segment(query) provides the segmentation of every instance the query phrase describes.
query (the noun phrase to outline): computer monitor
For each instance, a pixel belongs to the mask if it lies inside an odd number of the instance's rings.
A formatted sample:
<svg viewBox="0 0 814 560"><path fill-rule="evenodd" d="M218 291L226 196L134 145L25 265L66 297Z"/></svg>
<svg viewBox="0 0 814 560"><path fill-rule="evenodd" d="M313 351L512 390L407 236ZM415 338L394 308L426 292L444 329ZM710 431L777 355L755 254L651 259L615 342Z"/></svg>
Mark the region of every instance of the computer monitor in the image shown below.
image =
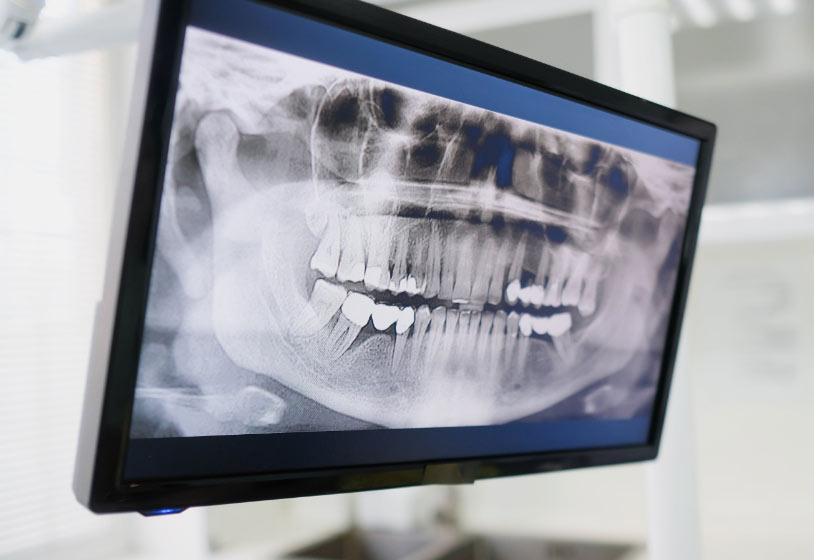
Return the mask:
<svg viewBox="0 0 814 560"><path fill-rule="evenodd" d="M75 481L75 493L92 511L171 511L190 506L436 483L470 482L482 478L651 459L657 454L716 128L709 123L471 39L360 2L172 0L147 2L123 175L116 206L104 296L98 309Z"/></svg>

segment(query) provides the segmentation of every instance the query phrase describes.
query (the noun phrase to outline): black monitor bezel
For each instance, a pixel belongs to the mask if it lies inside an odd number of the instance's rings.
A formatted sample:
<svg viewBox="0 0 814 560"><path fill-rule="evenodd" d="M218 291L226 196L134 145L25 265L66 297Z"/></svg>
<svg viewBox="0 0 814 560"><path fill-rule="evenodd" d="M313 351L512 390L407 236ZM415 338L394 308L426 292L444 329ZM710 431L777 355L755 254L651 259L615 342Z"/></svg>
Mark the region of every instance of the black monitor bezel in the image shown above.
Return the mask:
<svg viewBox="0 0 814 560"><path fill-rule="evenodd" d="M352 0L325 2L318 0L254 0L332 24L503 78L699 139L699 158L667 335L664 359L647 443L643 445L483 458L305 471L278 474L135 482L124 480L124 468L153 253L160 196L172 121L175 91L190 0L173 0L160 3L127 233L101 413L87 505L95 512L141 511L333 493L431 483L471 482L477 479L648 460L657 456L687 293L716 130L712 124L510 52L377 7Z"/></svg>

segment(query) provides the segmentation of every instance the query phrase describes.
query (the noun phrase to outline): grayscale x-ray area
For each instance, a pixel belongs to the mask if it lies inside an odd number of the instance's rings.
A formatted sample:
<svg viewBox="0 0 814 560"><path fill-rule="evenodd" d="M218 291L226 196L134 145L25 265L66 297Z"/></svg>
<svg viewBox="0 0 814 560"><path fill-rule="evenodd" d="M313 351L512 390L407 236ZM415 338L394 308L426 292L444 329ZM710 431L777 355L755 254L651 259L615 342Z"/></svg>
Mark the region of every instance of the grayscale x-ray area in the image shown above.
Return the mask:
<svg viewBox="0 0 814 560"><path fill-rule="evenodd" d="M433 427L588 417L623 418L649 413L654 396L694 172L692 167L417 91L192 27L187 31L162 201L132 430L135 437L187 436L280 431L361 429L367 427Z"/></svg>
<svg viewBox="0 0 814 560"><path fill-rule="evenodd" d="M814 2L807 0L296 0L0 0L0 380L0 560L75 558L91 560L802 560L814 558L814 343ZM231 12L252 8L356 33L352 13L375 13L357 35L396 47L416 40L414 52L521 87L524 67L541 71L533 90L667 130L680 129L676 111L716 125L709 168L614 135L583 134L484 100L470 88L455 97L421 85L463 86L441 74L399 82L373 48L343 67L344 45L281 25L266 33L261 16L228 28ZM75 488L84 460L92 487L117 513L99 514ZM279 478L299 492L252 499ZM355 474L332 486L316 475L347 469ZM692 199L696 178L709 175L703 205ZM485 452L444 456L445 446L465 444ZM144 8L159 5L169 14L158 26ZM551 80L560 75L540 62L593 82ZM452 32L506 51L480 51ZM134 497L151 501L149 507L114 509ZM145 41L163 47L142 66ZM427 25L413 38L410 29L400 15ZM633 426L638 438L602 440ZM694 252L681 244L698 229ZM518 64L505 73L496 68L506 59ZM218 16L186 25L206 10ZM131 465L155 468L127 477ZM506 458L528 458L524 471ZM624 455L648 447L651 457ZM88 439L87 418L98 420Z"/></svg>

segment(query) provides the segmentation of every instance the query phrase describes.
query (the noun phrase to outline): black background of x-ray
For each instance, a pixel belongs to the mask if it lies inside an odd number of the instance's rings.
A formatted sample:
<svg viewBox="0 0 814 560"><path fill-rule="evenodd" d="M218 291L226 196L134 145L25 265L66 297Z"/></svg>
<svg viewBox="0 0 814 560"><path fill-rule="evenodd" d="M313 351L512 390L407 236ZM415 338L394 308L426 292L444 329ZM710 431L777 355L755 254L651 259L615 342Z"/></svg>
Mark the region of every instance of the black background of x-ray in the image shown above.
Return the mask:
<svg viewBox="0 0 814 560"><path fill-rule="evenodd" d="M77 477L92 475L89 494L78 493L79 499L95 512L139 511L384 488L435 482L470 482L474 479L652 459L657 456L700 218L716 130L712 124L506 51L405 17L383 9L350 0L290 0L284 3L268 0L261 2L299 13L554 94L582 102L700 139L701 146L665 349L665 353L648 442L637 446L461 459L324 470L304 470L287 473L170 479L142 482L125 480L124 469L137 371L157 225L158 211L169 140L181 53L190 0L161 2L142 130L110 355L104 379L89 378L89 384L104 383L104 398L99 426L83 426L77 463Z"/></svg>

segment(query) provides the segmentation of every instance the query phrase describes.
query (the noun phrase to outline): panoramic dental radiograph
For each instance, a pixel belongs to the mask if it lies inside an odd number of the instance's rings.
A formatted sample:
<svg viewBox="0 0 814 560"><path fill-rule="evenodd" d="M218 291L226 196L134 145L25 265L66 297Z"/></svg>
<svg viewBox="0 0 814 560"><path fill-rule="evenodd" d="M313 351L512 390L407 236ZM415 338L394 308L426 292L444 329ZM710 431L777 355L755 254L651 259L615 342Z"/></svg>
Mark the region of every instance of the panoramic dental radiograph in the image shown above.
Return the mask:
<svg viewBox="0 0 814 560"><path fill-rule="evenodd" d="M190 27L186 36L162 196L132 425L134 437L484 425L575 418L624 418L649 414L657 384L694 171L692 167Z"/></svg>

